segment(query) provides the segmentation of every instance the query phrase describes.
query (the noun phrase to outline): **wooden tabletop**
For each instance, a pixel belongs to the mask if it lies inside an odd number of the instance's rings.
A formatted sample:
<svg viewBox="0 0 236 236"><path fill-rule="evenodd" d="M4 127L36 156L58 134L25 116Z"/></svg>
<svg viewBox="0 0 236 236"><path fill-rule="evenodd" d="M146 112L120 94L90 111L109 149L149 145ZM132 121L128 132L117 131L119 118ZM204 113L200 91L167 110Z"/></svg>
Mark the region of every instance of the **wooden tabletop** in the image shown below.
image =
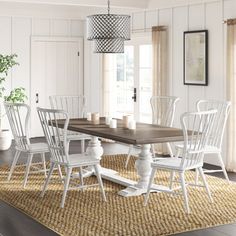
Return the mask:
<svg viewBox="0 0 236 236"><path fill-rule="evenodd" d="M136 145L141 144L161 143L168 142L183 141L183 134L181 129L159 126L150 124L142 123L137 123L136 130L131 130L124 128L122 120L117 120L117 128L113 129L108 127L105 123L105 118L101 117L100 120L100 124L96 125L92 124L92 122L85 119L70 119L68 130L75 131L83 133L108 139L128 144L132 144ZM59 123L59 127L63 127L65 121L61 120Z"/></svg>

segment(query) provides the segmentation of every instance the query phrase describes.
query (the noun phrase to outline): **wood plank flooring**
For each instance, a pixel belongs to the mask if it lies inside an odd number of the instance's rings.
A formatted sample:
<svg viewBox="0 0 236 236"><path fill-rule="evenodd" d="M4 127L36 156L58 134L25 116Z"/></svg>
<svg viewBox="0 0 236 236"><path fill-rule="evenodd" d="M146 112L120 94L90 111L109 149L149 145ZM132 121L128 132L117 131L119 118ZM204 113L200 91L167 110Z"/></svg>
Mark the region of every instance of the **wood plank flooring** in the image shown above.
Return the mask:
<svg viewBox="0 0 236 236"><path fill-rule="evenodd" d="M0 201L0 236L54 236L59 235L54 232L48 229L34 220L18 210L2 201ZM178 236L236 236L236 223L206 229L193 231L179 234L175 234ZM104 143L103 145L105 154L128 153L128 147L120 144L114 143ZM0 151L0 165L11 164L14 153L14 148L12 145L12 148L6 151ZM76 142L71 142L70 151L71 153L75 153L80 151L80 145ZM236 173L229 173L229 177L231 181L236 181ZM223 173L214 173L215 176L219 177L223 177ZM21 157L21 162L24 163L27 158ZM32 141L42 141L42 139L38 138Z"/></svg>

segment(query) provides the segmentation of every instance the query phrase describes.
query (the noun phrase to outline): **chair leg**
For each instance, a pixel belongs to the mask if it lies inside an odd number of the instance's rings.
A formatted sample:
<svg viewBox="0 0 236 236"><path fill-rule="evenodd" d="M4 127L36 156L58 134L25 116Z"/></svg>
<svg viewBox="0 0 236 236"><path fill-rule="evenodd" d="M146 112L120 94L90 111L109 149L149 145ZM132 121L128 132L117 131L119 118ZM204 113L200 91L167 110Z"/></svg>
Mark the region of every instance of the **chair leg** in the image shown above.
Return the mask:
<svg viewBox="0 0 236 236"><path fill-rule="evenodd" d="M81 153L84 153L85 151L85 140L83 138L81 141Z"/></svg>
<svg viewBox="0 0 236 236"><path fill-rule="evenodd" d="M155 144L151 144L151 152L154 158L155 158Z"/></svg>
<svg viewBox="0 0 236 236"><path fill-rule="evenodd" d="M34 154L28 154L28 158L26 168L24 179L23 186L25 189L27 182L29 173L32 161L33 155Z"/></svg>
<svg viewBox="0 0 236 236"><path fill-rule="evenodd" d="M59 175L62 181L63 181L63 177L60 165L59 164L57 165L58 169Z"/></svg>
<svg viewBox="0 0 236 236"><path fill-rule="evenodd" d="M67 142L67 148L69 154L70 141L69 139Z"/></svg>
<svg viewBox="0 0 236 236"><path fill-rule="evenodd" d="M205 175L203 171L202 167L198 169L200 174L203 181L204 186L205 186L208 196L210 200L210 202L214 202L213 201L209 187L205 177Z"/></svg>
<svg viewBox="0 0 236 236"><path fill-rule="evenodd" d="M195 184L198 185L199 174L199 170L197 169L195 169Z"/></svg>
<svg viewBox="0 0 236 236"><path fill-rule="evenodd" d="M174 180L175 178L175 171L171 171L170 177L170 181L169 188L172 189Z"/></svg>
<svg viewBox="0 0 236 236"><path fill-rule="evenodd" d="M170 143L165 144L167 145L167 148L171 157L175 156L173 154L173 153Z"/></svg>
<svg viewBox="0 0 236 236"><path fill-rule="evenodd" d="M48 185L50 181L51 176L53 172L55 165L55 163L51 163L51 164L48 175L43 187L42 194L41 192L41 197L43 197L47 188Z"/></svg>
<svg viewBox="0 0 236 236"><path fill-rule="evenodd" d="M10 181L12 174L16 165L19 158L21 152L17 150L16 151L16 152L11 166L9 174L7 180Z"/></svg>
<svg viewBox="0 0 236 236"><path fill-rule="evenodd" d="M46 179L47 177L47 173L46 164L45 157L45 153L41 153L41 156L44 173Z"/></svg>
<svg viewBox="0 0 236 236"><path fill-rule="evenodd" d="M181 150L181 149L177 147L177 149L175 157L179 158L178 157L180 156Z"/></svg>
<svg viewBox="0 0 236 236"><path fill-rule="evenodd" d="M180 175L181 185L183 194L184 200L185 211L188 213L190 213L189 205L188 202L188 198L186 186L184 174L184 172L182 172L178 175Z"/></svg>
<svg viewBox="0 0 236 236"><path fill-rule="evenodd" d="M80 183L82 187L84 185L83 176L83 171L82 167L79 167L79 173ZM83 188L82 189L83 191Z"/></svg>
<svg viewBox="0 0 236 236"><path fill-rule="evenodd" d="M94 169L99 183L100 189L102 193L103 199L105 201L107 201L104 189L103 184L99 170L98 165L94 165Z"/></svg>
<svg viewBox="0 0 236 236"><path fill-rule="evenodd" d="M129 145L129 149L126 161L125 166L125 168L127 168L130 158L131 154L133 150L133 145Z"/></svg>
<svg viewBox="0 0 236 236"><path fill-rule="evenodd" d="M230 182L230 180L229 180L227 172L223 161L221 153L219 153L217 154L218 158L218 159L220 163L222 170L227 181Z"/></svg>
<svg viewBox="0 0 236 236"><path fill-rule="evenodd" d="M66 179L65 180L64 185L63 198L62 196L61 208L64 208L65 201L67 193L69 186L70 179L71 175L72 169L71 167L67 167Z"/></svg>
<svg viewBox="0 0 236 236"><path fill-rule="evenodd" d="M151 186L153 182L155 176L156 170L156 168L152 168L152 170L149 181L147 189L147 192L145 196L144 205L145 207L147 204L149 199L149 195L151 190Z"/></svg>

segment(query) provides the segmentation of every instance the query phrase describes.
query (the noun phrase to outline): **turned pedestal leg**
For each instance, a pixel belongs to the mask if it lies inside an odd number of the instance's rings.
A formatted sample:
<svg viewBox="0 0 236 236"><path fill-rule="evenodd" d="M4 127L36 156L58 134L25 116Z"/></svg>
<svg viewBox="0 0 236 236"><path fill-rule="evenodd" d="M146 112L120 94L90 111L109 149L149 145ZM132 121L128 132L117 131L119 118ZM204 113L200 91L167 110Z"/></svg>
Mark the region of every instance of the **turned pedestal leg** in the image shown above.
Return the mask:
<svg viewBox="0 0 236 236"><path fill-rule="evenodd" d="M142 148L138 158L135 163L135 168L136 168L139 179L137 183L131 186L129 186L125 189L120 191L119 194L119 195L127 197L130 196L136 196L146 193L149 180L151 172L151 169L152 155L150 151L150 144L145 144L141 146L143 147Z"/></svg>
<svg viewBox="0 0 236 236"><path fill-rule="evenodd" d="M101 156L103 155L103 149L101 145L101 143L98 139L98 137L94 137L94 135L89 142L88 146L86 150L86 153L90 156L94 157L96 159L101 160Z"/></svg>
<svg viewBox="0 0 236 236"><path fill-rule="evenodd" d="M98 137L92 136L91 140L89 142L88 146L86 150L86 152L89 156L95 158L93 159L98 159L100 161L103 154L103 149L101 145L101 143L98 139ZM96 173L93 167L89 167L85 169L84 169L83 173L84 171L83 177L88 177ZM98 167L99 171L101 171L101 167L99 163Z"/></svg>
<svg viewBox="0 0 236 236"><path fill-rule="evenodd" d="M136 187L140 188L145 189L147 188L151 172L151 169L152 155L150 151L151 146L148 144L144 144L146 145L142 145L142 148L138 158L135 163L135 167L137 171L139 178L139 180L137 184L136 183Z"/></svg>

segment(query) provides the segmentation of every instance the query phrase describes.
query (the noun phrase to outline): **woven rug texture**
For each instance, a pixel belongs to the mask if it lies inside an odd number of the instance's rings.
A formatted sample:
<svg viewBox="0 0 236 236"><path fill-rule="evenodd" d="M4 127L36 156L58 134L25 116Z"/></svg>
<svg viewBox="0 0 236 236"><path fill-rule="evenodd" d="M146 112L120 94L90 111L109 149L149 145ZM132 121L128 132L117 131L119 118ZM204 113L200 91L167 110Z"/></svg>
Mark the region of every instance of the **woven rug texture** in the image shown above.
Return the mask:
<svg viewBox="0 0 236 236"><path fill-rule="evenodd" d="M9 169L8 167L0 167L0 199L20 210L42 224L61 235L70 236L85 236L89 235L93 236L118 235L126 236L131 235L150 236L167 235L224 224L231 223L236 221L236 184L232 183L228 184L224 179L208 176L207 178L213 198L214 203L210 203L204 188L188 186L189 201L191 212L189 215L184 212L182 196L177 196L164 193L151 193L148 205L143 207L144 196L132 197L121 197L116 193L125 187L105 180L103 181L108 202L103 201L98 187L88 188L83 191L79 190L70 190L68 192L64 209L60 208L63 189L62 183L55 180L59 180L58 172L55 170L52 180L44 197L40 197L42 186L45 180L43 174L30 174L26 190L22 187L24 172L24 167L20 167L16 168L10 182L6 181ZM138 178L134 167L135 157L131 158L127 169L124 168L126 159L126 155L114 155L103 157L101 162L102 166L116 170L123 176L135 180ZM168 185L169 172L160 172L156 173L155 183ZM187 182L193 182L194 178L194 173L190 171L186 175ZM96 183L96 177L90 177L85 180L86 183Z"/></svg>

